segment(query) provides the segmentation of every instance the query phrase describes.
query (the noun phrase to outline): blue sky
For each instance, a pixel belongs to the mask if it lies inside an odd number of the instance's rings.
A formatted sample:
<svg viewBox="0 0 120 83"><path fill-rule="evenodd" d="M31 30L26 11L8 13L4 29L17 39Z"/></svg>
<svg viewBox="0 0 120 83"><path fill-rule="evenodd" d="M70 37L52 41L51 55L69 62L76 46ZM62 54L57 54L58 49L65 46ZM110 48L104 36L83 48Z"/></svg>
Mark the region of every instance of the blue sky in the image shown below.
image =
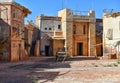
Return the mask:
<svg viewBox="0 0 120 83"><path fill-rule="evenodd" d="M76 9L80 11L88 11L92 9L95 10L96 16L98 18L102 18L103 10L104 9L114 9L116 11L120 11L120 0L15 0L15 1L28 8L32 11L32 15L31 13L25 20L31 20L35 21L36 16L39 16L41 14L53 16L57 16L58 11L62 9L62 7L66 8L70 8L72 10L76 10ZM64 3L62 6L63 1Z"/></svg>

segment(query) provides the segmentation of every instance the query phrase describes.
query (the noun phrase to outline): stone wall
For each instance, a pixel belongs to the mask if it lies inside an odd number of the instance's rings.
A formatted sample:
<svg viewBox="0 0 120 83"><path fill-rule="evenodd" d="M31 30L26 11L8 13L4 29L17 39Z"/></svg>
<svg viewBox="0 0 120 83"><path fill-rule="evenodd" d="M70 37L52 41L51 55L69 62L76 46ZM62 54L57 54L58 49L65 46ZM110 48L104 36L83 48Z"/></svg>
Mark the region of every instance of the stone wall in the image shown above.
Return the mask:
<svg viewBox="0 0 120 83"><path fill-rule="evenodd" d="M62 26L61 25L61 18L56 16L57 17L53 16L45 16L42 14L41 16L36 18L36 23L38 27L39 25L40 30L41 34L40 32L41 38L41 47L40 48L41 54L45 55L45 46L50 46L50 48L52 48L51 41L52 37L53 39L54 40L55 35L56 37L55 33L57 32L61 32L62 30L63 29L58 29L58 25ZM54 53L54 50L53 51Z"/></svg>
<svg viewBox="0 0 120 83"><path fill-rule="evenodd" d="M0 60L7 60L8 61L10 56L9 53L10 52L9 45L9 40L10 42L9 37L9 29L10 27L4 20L0 19Z"/></svg>
<svg viewBox="0 0 120 83"><path fill-rule="evenodd" d="M75 31L76 33L73 35L73 42L74 42L73 45L74 48L73 48L73 55L78 55L78 46L77 45L78 43L83 43L83 48L82 51L83 51L83 55L82 56L88 56L88 28L90 28L88 27L88 22L74 22L73 25L76 26L75 28L76 28L76 31ZM84 28L85 28L85 33L84 33ZM80 56L81 56L81 55Z"/></svg>
<svg viewBox="0 0 120 83"><path fill-rule="evenodd" d="M28 48L29 49L26 49L28 53L28 55L37 56L41 55L39 54L40 52L40 29L39 31L38 27L34 26L36 25L31 22L33 21L30 21L28 25L27 23L25 27L25 33L26 31L25 36L25 42L30 45ZM33 49L33 50L30 49L34 48ZM35 41L35 46L34 44ZM31 51L33 52L30 52ZM31 55L31 53L32 53L32 54Z"/></svg>
<svg viewBox="0 0 120 83"><path fill-rule="evenodd" d="M0 15L0 37L1 35L0 39L2 39L0 41L3 42L6 41L5 42L4 44L2 43L2 45L0 45L1 47L3 44L3 48L1 50L1 57L2 55L1 60L8 61L10 60L9 56L10 58L10 47L9 49L10 43L10 37L9 39L10 35L10 32L9 31L11 27L10 24L10 19L9 21L10 17L10 13L11 9L10 11L10 5L0 5L0 9L4 11L0 11L1 15L0 13L1 17Z"/></svg>
<svg viewBox="0 0 120 83"><path fill-rule="evenodd" d="M68 9L65 9L58 12L58 14L59 17L63 17L62 18L61 20L62 24L63 35L65 39L65 48L68 53L69 56L72 56L73 54L73 16L72 11Z"/></svg>
<svg viewBox="0 0 120 83"><path fill-rule="evenodd" d="M62 18L61 20L62 24L63 35L65 39L65 48L66 48L68 53L70 56L75 55L77 55L77 47L76 43L80 42L84 42L84 46L87 46L88 48L88 49L86 48L82 48L85 49L83 54L87 56L87 55L90 56L96 56L96 45L95 47L96 43L96 38L95 33L96 35L95 28L95 12L91 10L92 11L90 11L88 16L83 16L73 15L72 11L69 9L64 9L58 12L58 16ZM88 35L84 37L84 36L79 34L78 38L77 36L75 37L76 41L74 41L73 30L73 22L83 23L86 22L87 30ZM81 33L82 34L81 32L83 31L80 30L76 30L77 33ZM82 26L82 24L78 25L81 26Z"/></svg>
<svg viewBox="0 0 120 83"><path fill-rule="evenodd" d="M12 11L10 15L11 15L11 20L10 18L11 22L11 61L17 61L22 60L26 58L27 58L25 54L24 41L22 38L24 38L24 17L23 12L21 7L16 5L15 7L15 5L11 5L11 11ZM15 13L15 17L14 15Z"/></svg>
<svg viewBox="0 0 120 83"><path fill-rule="evenodd" d="M1 12L1 17L9 26L9 31L6 32L9 33L9 37L8 35L9 41L9 48L8 46L9 50L9 60L12 61L17 61L22 59L26 57L25 55L24 46L24 39L23 41L24 35L24 17L29 13L28 11L30 10L26 10L28 9L15 2L9 3L10 2L6 2L4 3L0 3L3 5L0 5L0 8L5 10ZM27 11L22 11L25 10Z"/></svg>
<svg viewBox="0 0 120 83"><path fill-rule="evenodd" d="M90 12L89 25L89 42L90 40L89 45L90 48L89 49L90 51L89 56L96 56L96 36L95 23L96 19L95 21L95 12L91 10Z"/></svg>
<svg viewBox="0 0 120 83"><path fill-rule="evenodd" d="M53 40L53 55L55 56L57 51L63 50L64 48L64 40Z"/></svg>
<svg viewBox="0 0 120 83"><path fill-rule="evenodd" d="M96 40L97 48L96 46L97 52L97 56L103 56L103 47L102 43L103 43L102 39L103 35L103 19L96 19L96 24L95 22L96 26Z"/></svg>
<svg viewBox="0 0 120 83"><path fill-rule="evenodd" d="M120 31L120 16L115 17L109 16L106 14L104 14L103 19L103 27L104 25L103 30L103 46L104 44L103 51L104 56L105 55L109 53L114 54L114 53L118 55L119 51L120 51L119 47L120 35L119 37ZM111 35L111 39L109 38ZM110 50L111 49L113 50Z"/></svg>
<svg viewBox="0 0 120 83"><path fill-rule="evenodd" d="M26 56L28 55L25 55L24 43L25 42L20 40L19 42L19 40L15 40L13 41L12 39L11 46L11 53L12 57L11 55L11 61L17 61L22 60L28 57Z"/></svg>

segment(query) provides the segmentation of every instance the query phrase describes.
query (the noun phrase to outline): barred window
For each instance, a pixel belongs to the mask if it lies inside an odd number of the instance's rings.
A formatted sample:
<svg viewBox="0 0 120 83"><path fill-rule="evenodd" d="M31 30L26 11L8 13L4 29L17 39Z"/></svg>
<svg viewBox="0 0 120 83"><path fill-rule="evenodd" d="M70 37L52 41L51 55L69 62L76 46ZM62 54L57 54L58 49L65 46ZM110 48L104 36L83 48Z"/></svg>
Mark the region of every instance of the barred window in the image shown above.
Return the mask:
<svg viewBox="0 0 120 83"><path fill-rule="evenodd" d="M76 25L74 25L73 28L73 33L76 34Z"/></svg>
<svg viewBox="0 0 120 83"><path fill-rule="evenodd" d="M1 11L2 11L0 7L0 19L1 17Z"/></svg>
<svg viewBox="0 0 120 83"><path fill-rule="evenodd" d="M58 25L58 29L61 30L61 25Z"/></svg>
<svg viewBox="0 0 120 83"><path fill-rule="evenodd" d="M106 36L109 40L112 40L113 38L113 29L108 29Z"/></svg>
<svg viewBox="0 0 120 83"><path fill-rule="evenodd" d="M86 26L84 24L83 29L83 34L86 34L86 28L85 30Z"/></svg>
<svg viewBox="0 0 120 83"><path fill-rule="evenodd" d="M2 27L0 25L0 33L2 33Z"/></svg>
<svg viewBox="0 0 120 83"><path fill-rule="evenodd" d="M14 18L16 18L16 12L14 8L12 16Z"/></svg>
<svg viewBox="0 0 120 83"><path fill-rule="evenodd" d="M47 27L45 27L45 30L47 30Z"/></svg>
<svg viewBox="0 0 120 83"><path fill-rule="evenodd" d="M50 27L49 30L52 30Z"/></svg>

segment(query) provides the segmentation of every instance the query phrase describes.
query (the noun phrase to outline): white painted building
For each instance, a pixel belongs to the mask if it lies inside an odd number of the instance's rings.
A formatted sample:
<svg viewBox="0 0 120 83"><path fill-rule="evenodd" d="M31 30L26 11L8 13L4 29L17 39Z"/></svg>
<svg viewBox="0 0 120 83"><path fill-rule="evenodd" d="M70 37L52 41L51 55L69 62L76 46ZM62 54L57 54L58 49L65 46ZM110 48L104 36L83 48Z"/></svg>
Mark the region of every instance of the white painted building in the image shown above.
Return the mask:
<svg viewBox="0 0 120 83"><path fill-rule="evenodd" d="M41 43L40 47L41 51L40 49L42 55L52 55L53 54L52 51L53 53L52 49L53 51L52 46L52 39L56 38L57 36L58 38L62 36L58 34L61 33L62 33L61 22L61 18L56 16L45 16L42 14L36 18L36 25L40 28L41 34ZM58 35L56 33L57 31Z"/></svg>
<svg viewBox="0 0 120 83"><path fill-rule="evenodd" d="M96 45L95 30L95 12L93 10L87 11L87 14L85 15L74 14L74 11L73 11L69 9L65 9L58 11L58 16L47 16L41 15L36 18L36 25L40 28L41 34L41 46L40 44L41 51L41 55L56 55L57 51L67 51L68 55L71 56L78 56L76 55L85 56L96 56L96 46L92 46L92 45ZM77 35L76 33L77 31Z"/></svg>
<svg viewBox="0 0 120 83"><path fill-rule="evenodd" d="M0 0L0 2L13 2L15 0Z"/></svg>
<svg viewBox="0 0 120 83"><path fill-rule="evenodd" d="M114 54L119 55L119 51L120 51L119 47L120 35L120 13L118 12L114 13L108 14L104 14L103 19L103 48L104 46L103 51L104 55L109 54Z"/></svg>

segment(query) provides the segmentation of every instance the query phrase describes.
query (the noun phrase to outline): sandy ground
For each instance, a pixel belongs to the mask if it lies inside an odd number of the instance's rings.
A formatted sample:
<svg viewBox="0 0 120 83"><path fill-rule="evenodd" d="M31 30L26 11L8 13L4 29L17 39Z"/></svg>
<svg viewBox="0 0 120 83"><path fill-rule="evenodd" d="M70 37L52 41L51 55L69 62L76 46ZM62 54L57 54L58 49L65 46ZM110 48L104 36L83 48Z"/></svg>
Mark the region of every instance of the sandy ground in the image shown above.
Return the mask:
<svg viewBox="0 0 120 83"><path fill-rule="evenodd" d="M120 65L117 60L99 60L98 58L90 57L79 57L71 58L66 61L62 62L56 62L55 57L32 57L28 59L28 60L16 62L0 62L0 83L120 83Z"/></svg>

